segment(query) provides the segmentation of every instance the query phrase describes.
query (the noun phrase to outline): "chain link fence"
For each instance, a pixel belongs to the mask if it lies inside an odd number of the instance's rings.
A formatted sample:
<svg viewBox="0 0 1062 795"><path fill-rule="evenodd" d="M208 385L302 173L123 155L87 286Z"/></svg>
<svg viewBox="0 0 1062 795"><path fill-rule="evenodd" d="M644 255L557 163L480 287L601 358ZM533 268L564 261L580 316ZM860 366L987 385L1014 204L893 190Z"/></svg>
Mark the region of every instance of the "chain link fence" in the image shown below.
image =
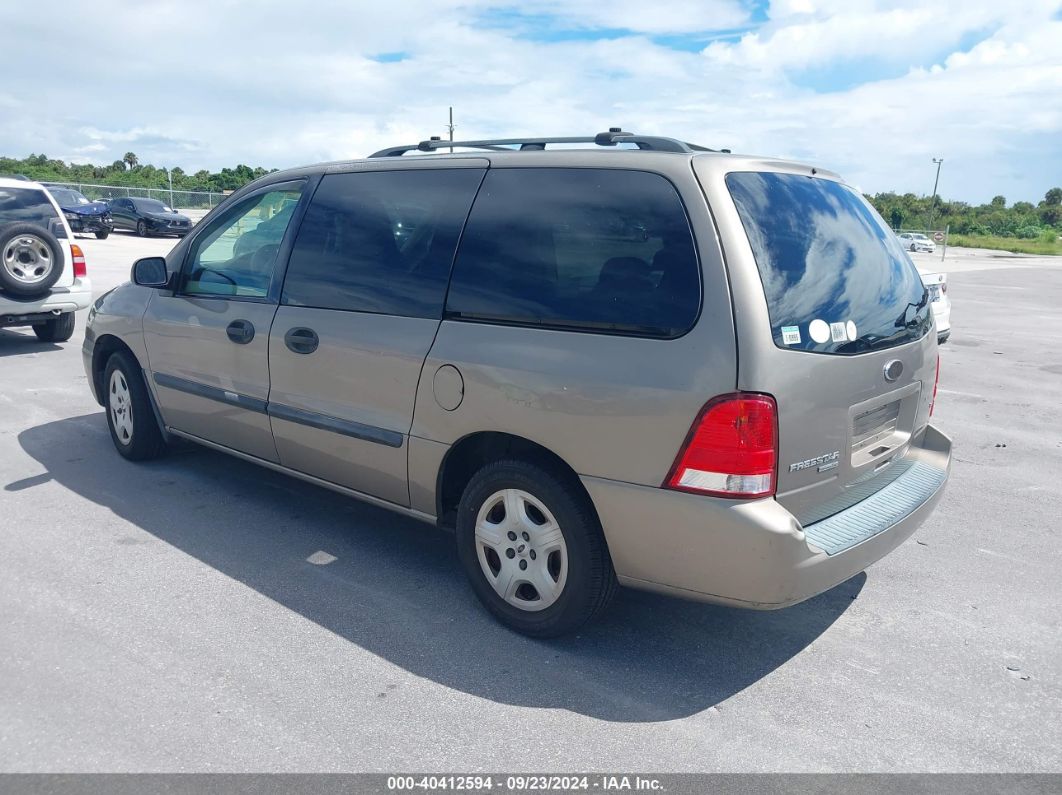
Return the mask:
<svg viewBox="0 0 1062 795"><path fill-rule="evenodd" d="M226 195L222 193L146 188L102 185L86 183L73 183L49 182L48 185L75 189L91 200L106 200L122 197L147 198L156 199L175 209L197 209L208 210L214 208Z"/></svg>

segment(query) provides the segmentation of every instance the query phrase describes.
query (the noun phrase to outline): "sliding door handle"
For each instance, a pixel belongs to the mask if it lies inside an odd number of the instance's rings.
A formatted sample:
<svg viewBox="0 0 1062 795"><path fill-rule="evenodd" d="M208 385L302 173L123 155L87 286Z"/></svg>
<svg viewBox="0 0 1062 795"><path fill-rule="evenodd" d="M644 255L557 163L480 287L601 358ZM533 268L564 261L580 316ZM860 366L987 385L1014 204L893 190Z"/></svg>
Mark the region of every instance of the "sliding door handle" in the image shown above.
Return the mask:
<svg viewBox="0 0 1062 795"><path fill-rule="evenodd" d="M319 344L319 339L317 334L311 329L303 327L297 327L289 330L284 337L285 344L288 349L295 353L302 354L312 354L317 348Z"/></svg>

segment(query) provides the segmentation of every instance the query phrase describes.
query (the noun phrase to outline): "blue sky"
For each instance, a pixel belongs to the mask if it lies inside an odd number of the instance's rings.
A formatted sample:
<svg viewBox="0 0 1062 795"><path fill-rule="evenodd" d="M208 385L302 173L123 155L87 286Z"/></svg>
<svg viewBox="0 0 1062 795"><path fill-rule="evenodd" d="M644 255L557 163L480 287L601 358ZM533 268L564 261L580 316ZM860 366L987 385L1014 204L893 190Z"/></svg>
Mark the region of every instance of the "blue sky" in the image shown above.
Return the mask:
<svg viewBox="0 0 1062 795"><path fill-rule="evenodd" d="M1062 17L1058 0L968 0L960 5L864 0L674 0L651 5L641 0L543 0L519 3L494 0L408 0L389 3L332 0L190 3L185 0L60 2L53 9L88 47L78 50L83 76L70 80L71 47L32 6L11 2L0 8L0 29L5 30L5 76L0 82L0 154L23 156L32 153L107 164L131 149L145 162L194 170L244 163L274 167L364 155L384 146L445 134L448 106L454 105L458 138L589 134L612 125L755 153L808 160L836 171L863 190L925 193L932 187L933 157L944 157L940 192L950 198L981 202L1000 192L1010 200L1037 200L1062 178ZM101 84L86 91L85 79Z"/></svg>

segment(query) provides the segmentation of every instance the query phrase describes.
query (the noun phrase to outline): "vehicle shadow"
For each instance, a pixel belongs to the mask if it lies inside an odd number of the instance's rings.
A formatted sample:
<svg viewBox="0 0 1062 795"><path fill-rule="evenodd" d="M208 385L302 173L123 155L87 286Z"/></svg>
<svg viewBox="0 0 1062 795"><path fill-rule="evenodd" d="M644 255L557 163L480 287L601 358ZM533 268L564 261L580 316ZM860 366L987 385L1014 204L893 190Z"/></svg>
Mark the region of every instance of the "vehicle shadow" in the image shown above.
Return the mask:
<svg viewBox="0 0 1062 795"><path fill-rule="evenodd" d="M22 448L45 467L48 474L2 485L8 491L27 489L51 478L88 500L104 506L136 526L357 645L421 677L482 698L513 705L563 709L609 721L638 722L680 719L714 706L766 676L808 646L846 610L866 582L863 574L810 601L781 612L754 612L690 603L623 589L607 615L575 636L551 641L529 640L496 624L476 602L460 571L452 537L427 525L219 453L194 447L144 465L127 462L113 450L101 412L35 426L18 435ZM119 540L114 555L126 554Z"/></svg>
<svg viewBox="0 0 1062 795"><path fill-rule="evenodd" d="M60 345L53 343L40 341L29 327L14 329L0 329L0 357L23 355L41 352L63 350Z"/></svg>

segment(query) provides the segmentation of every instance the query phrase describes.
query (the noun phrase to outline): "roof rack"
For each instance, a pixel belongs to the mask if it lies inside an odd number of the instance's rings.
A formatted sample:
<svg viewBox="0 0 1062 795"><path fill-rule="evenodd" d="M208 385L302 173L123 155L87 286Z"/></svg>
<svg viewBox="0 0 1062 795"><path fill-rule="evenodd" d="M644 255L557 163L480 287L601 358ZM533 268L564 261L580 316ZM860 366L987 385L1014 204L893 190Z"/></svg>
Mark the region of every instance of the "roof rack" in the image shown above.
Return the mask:
<svg viewBox="0 0 1062 795"><path fill-rule="evenodd" d="M590 143L600 146L614 146L620 143L633 144L640 150L651 151L688 153L697 152L730 152L728 149L716 150L671 138L652 136L642 136L615 127L591 137L548 137L501 139L469 141L449 141L436 136L413 145L388 147L371 154L372 158L397 157L411 151L434 152L441 149L456 148L466 148L496 151L514 151L513 147L518 147L517 151L539 151L547 149L547 145L562 144Z"/></svg>

